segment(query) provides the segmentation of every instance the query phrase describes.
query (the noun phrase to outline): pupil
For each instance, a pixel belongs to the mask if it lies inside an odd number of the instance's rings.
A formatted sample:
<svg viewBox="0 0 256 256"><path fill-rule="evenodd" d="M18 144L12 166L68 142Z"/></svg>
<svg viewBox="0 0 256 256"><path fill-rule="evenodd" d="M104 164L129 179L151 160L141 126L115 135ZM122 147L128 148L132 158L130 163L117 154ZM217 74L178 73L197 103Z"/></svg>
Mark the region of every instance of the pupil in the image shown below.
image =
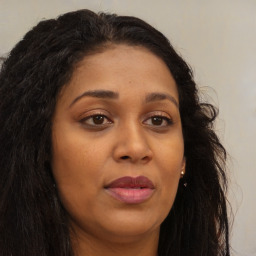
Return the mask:
<svg viewBox="0 0 256 256"><path fill-rule="evenodd" d="M99 115L98 116L94 116L93 119L94 123L97 124L102 124L104 120L104 117Z"/></svg>
<svg viewBox="0 0 256 256"><path fill-rule="evenodd" d="M153 117L152 122L154 125L161 125L163 121L164 120L160 117Z"/></svg>

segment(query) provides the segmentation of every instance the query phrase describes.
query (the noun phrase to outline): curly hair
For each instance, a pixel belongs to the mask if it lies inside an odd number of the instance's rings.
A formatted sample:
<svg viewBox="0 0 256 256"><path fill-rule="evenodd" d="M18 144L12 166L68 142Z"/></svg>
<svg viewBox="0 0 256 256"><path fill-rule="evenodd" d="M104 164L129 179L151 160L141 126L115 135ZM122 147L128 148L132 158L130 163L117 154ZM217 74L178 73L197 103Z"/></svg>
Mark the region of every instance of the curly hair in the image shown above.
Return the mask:
<svg viewBox="0 0 256 256"><path fill-rule="evenodd" d="M70 239L67 214L60 201L54 185L54 181L51 169L51 134L52 120L58 95L62 87L68 83L77 64L86 56L103 50L110 44L122 44L143 46L162 59L168 67L175 80L178 89L186 160L186 174L180 181L174 205L161 226L158 252L159 256L187 256L212 256L229 255L229 232L226 202L227 179L225 172L226 152L214 131L213 123L217 115L217 109L209 104L200 102L197 87L194 81L192 71L183 59L178 55L164 35L148 24L138 18L101 13L97 14L86 9L63 14L56 19L42 21L36 26L16 45L2 65L0 76L0 205L0 254L4 256L36 256L70 256L74 255Z"/></svg>

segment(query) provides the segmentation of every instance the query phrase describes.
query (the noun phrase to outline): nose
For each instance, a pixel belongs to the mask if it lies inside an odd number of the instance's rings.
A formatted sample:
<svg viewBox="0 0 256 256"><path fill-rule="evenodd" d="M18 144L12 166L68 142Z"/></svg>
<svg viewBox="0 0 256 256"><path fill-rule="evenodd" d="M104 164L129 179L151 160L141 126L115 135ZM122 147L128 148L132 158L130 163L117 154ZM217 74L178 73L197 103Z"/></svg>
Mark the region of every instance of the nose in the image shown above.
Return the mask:
<svg viewBox="0 0 256 256"><path fill-rule="evenodd" d="M146 164L153 158L153 153L150 147L149 142L145 133L145 131L143 131L143 127L139 127L135 125L127 125L124 127L119 129L118 133L115 138L116 142L113 151L113 156L116 162L126 162Z"/></svg>

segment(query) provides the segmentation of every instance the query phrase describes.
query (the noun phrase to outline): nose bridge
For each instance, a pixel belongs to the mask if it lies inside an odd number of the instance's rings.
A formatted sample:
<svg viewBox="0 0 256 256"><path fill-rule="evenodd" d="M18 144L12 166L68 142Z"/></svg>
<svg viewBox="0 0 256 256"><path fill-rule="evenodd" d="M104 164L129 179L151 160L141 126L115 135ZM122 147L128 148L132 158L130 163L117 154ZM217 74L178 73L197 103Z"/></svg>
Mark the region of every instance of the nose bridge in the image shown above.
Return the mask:
<svg viewBox="0 0 256 256"><path fill-rule="evenodd" d="M152 153L150 147L149 142L145 133L145 131L139 122L134 121L130 120L126 120L128 121L124 123L119 127L116 138L116 142L114 152L115 159L119 161L124 160L128 160L133 162L140 161L149 161L152 157Z"/></svg>

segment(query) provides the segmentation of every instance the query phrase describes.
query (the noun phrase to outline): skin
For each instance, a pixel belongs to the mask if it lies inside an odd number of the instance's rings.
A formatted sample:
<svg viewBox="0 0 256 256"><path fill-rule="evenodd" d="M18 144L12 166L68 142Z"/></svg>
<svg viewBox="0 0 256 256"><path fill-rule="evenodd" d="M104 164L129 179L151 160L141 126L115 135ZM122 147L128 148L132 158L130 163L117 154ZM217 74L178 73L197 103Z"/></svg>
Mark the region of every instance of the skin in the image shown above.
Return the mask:
<svg viewBox="0 0 256 256"><path fill-rule="evenodd" d="M176 194L181 172L185 167L183 135L179 110L178 94L175 82L166 64L158 57L143 47L122 45L110 45L101 52L86 56L76 68L69 84L64 87L59 96L53 121L53 130L52 134L53 148L52 168L60 198L69 215L72 241L77 255L102 255L102 251L107 255L157 255L157 249L160 226L172 207ZM151 180L155 187L151 196L144 202L137 204L128 204L112 197L105 188L110 182L124 176L145 176ZM114 98L107 93L90 95L85 95L89 92L101 90L114 92ZM165 97L148 97L153 93L161 93L169 96Z"/></svg>

